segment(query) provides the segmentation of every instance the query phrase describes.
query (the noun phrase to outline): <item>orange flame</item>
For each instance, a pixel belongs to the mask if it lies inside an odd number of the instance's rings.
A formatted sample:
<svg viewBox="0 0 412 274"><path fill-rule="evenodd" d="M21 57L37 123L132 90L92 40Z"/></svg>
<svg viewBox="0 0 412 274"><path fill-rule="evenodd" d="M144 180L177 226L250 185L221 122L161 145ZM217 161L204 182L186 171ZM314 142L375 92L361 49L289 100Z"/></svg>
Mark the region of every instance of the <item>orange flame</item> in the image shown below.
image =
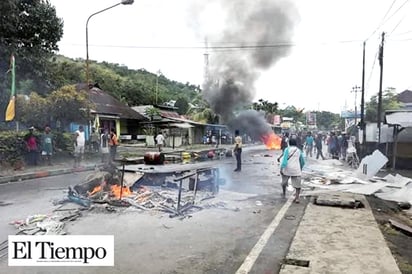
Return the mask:
<svg viewBox="0 0 412 274"><path fill-rule="evenodd" d="M262 136L261 139L268 149L273 149L273 150L282 148L281 147L281 144L282 138L274 133L272 132Z"/></svg>
<svg viewBox="0 0 412 274"><path fill-rule="evenodd" d="M90 192L88 192L88 196L90 196L98 192L102 191L103 187L100 185L98 186L97 186Z"/></svg>
<svg viewBox="0 0 412 274"><path fill-rule="evenodd" d="M111 186L111 190L112 194L117 198L120 198L120 193L122 193L122 197L128 196L132 194L132 192L129 187L125 186L123 186L123 190L120 185L113 185Z"/></svg>

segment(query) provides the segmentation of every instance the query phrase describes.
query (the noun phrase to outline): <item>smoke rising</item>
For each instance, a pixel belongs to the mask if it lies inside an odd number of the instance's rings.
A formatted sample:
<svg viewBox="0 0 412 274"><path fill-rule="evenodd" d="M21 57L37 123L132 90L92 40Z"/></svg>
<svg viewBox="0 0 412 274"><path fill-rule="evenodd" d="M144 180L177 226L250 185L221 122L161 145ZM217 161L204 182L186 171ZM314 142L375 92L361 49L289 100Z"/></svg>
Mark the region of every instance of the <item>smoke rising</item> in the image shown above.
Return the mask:
<svg viewBox="0 0 412 274"><path fill-rule="evenodd" d="M244 106L251 104L255 96L255 83L262 71L267 70L283 57L287 56L290 50L290 46L282 46L282 43L287 43L291 41L295 24L298 20L297 12L293 4L288 1L272 0L211 0L196 2L192 16L202 16L202 12L207 10L208 5L220 5L221 10L218 12L224 14L223 23L220 30L216 30L212 33L205 33L209 41L209 46L213 48L209 56L208 76L203 87L204 98L208 101L214 111L220 115L222 122L233 126L234 112ZM255 122L265 120L257 115L255 121L251 117L258 112L249 112L240 116L250 122ZM195 25L200 26L202 23L200 19ZM217 22L220 18L208 18ZM245 125L241 123L247 128L255 124Z"/></svg>
<svg viewBox="0 0 412 274"><path fill-rule="evenodd" d="M254 110L246 110L241 112L228 123L228 126L233 129L237 129L241 132L246 133L254 140L259 140L263 135L267 134L272 131L270 126L265 120L263 112L258 112Z"/></svg>

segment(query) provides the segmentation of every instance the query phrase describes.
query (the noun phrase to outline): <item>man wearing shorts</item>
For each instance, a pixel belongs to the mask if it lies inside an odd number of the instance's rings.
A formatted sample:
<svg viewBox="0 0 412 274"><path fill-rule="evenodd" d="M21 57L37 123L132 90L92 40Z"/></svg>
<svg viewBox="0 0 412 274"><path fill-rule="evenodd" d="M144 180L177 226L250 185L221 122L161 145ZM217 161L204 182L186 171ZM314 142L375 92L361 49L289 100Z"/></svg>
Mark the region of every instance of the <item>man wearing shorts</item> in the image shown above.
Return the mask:
<svg viewBox="0 0 412 274"><path fill-rule="evenodd" d="M284 150L282 158L281 163L280 171L282 179L282 196L285 197L286 192L286 188L290 177L292 185L296 190L294 202L299 204L299 198L301 187L301 183L302 169L305 163L302 151L297 147L296 139L292 138L289 141L289 146Z"/></svg>
<svg viewBox="0 0 412 274"><path fill-rule="evenodd" d="M76 168L80 166L80 163L83 158L85 146L85 135L83 126L80 125L78 130L74 132L74 168Z"/></svg>

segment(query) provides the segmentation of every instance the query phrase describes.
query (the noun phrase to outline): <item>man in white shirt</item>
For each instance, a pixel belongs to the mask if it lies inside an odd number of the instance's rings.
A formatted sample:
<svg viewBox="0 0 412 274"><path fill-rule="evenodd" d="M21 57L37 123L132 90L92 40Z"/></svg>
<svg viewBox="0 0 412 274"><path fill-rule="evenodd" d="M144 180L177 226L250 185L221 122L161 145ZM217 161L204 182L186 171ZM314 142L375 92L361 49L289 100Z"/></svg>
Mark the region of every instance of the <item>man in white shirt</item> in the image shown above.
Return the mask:
<svg viewBox="0 0 412 274"><path fill-rule="evenodd" d="M160 153L162 150L162 148L164 145L165 138L164 137L162 134L162 132L158 132L160 133L156 136L156 143Z"/></svg>
<svg viewBox="0 0 412 274"><path fill-rule="evenodd" d="M79 167L80 165L80 163L83 158L85 146L85 135L83 126L80 125L78 130L74 132L74 168Z"/></svg>

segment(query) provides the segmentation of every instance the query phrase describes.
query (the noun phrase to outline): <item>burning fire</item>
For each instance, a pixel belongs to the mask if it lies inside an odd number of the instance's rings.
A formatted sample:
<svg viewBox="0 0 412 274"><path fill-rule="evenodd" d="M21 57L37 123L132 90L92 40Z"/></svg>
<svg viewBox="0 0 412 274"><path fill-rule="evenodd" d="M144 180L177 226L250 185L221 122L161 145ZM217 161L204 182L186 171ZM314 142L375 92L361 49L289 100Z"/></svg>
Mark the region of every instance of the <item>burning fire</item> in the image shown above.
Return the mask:
<svg viewBox="0 0 412 274"><path fill-rule="evenodd" d="M111 185L110 187L112 195L117 198L120 198L120 193L122 193L122 197L128 196L132 194L132 192L129 187L125 186L124 186L122 190L121 186L117 185ZM92 191L88 192L88 196L90 196L104 190L104 185L98 185L100 186L96 186Z"/></svg>
<svg viewBox="0 0 412 274"><path fill-rule="evenodd" d="M272 132L262 136L261 139L268 149L280 149L281 147L281 142L282 138L274 133Z"/></svg>
<svg viewBox="0 0 412 274"><path fill-rule="evenodd" d="M103 188L100 184L99 186L97 186L90 192L88 192L88 196L90 196L94 194L103 190Z"/></svg>
<svg viewBox="0 0 412 274"><path fill-rule="evenodd" d="M121 186L117 185L112 185L111 187L111 191L113 195L117 198L120 198L120 193L122 193L121 195L122 197L131 195L132 193L132 192L129 187L125 186L124 186L122 190Z"/></svg>

